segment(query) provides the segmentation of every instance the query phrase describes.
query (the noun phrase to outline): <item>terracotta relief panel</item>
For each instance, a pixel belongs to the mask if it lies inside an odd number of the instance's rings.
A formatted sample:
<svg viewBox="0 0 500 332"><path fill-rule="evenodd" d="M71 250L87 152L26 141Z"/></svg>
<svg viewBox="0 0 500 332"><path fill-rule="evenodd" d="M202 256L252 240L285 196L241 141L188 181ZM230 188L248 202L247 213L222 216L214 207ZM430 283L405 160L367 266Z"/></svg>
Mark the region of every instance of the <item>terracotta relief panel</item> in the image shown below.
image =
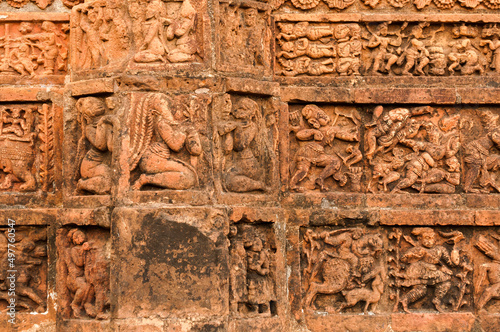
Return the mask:
<svg viewBox="0 0 500 332"><path fill-rule="evenodd" d="M212 149L208 131L209 111L211 96L206 94L190 95L169 95L156 92L150 93L132 93L130 100L130 108L128 112L128 126L130 136L128 158L130 173L131 189L137 191L170 189L175 190L199 190L211 184L212 164L211 153Z"/></svg>
<svg viewBox="0 0 500 332"><path fill-rule="evenodd" d="M76 145L69 151L74 158L74 163L68 163L68 171L73 176L75 189L74 194L83 195L103 195L110 194L114 179L113 164L114 151L117 147L118 136L120 127L120 121L116 113L117 106L114 102L114 97L100 97L88 96L77 99L73 109L73 113L76 119L73 124L74 128L69 135L68 139L72 140Z"/></svg>
<svg viewBox="0 0 500 332"><path fill-rule="evenodd" d="M226 94L217 99L215 106L214 117L214 126L215 142L217 149L218 166L221 173L221 185L223 191L241 193L264 193L272 191L272 187L275 182L274 175L276 168L277 136L276 108L270 98L247 97L239 95Z"/></svg>
<svg viewBox="0 0 500 332"><path fill-rule="evenodd" d="M132 32L134 37L135 53L132 61L137 64L158 64L163 65L171 63L185 63L202 62L204 55L203 34L204 24L204 4L200 1L190 0L166 2L156 0L148 3L137 1L129 1L128 6L131 19Z"/></svg>
<svg viewBox="0 0 500 332"><path fill-rule="evenodd" d="M276 241L274 232L271 224L257 223L248 223L240 222L231 225L229 234L230 244L229 252L230 258L230 305L232 314L236 316L247 317L269 317L277 314L276 280Z"/></svg>
<svg viewBox="0 0 500 332"><path fill-rule="evenodd" d="M109 237L109 230L98 227L62 227L57 232L56 243L58 256L57 267L57 283L59 306L59 311L64 318L79 319L109 319L110 299L109 295L110 287L109 283L110 255L111 251Z"/></svg>
<svg viewBox="0 0 500 332"><path fill-rule="evenodd" d="M0 75L25 76L32 77L58 75L64 75L67 73L69 30L69 25L66 23L54 22L48 21L0 22Z"/></svg>
<svg viewBox="0 0 500 332"><path fill-rule="evenodd" d="M25 226L0 227L0 304L4 315L8 311L7 307L10 303L13 292L15 295L15 310L19 312L42 313L47 311L47 281L48 277L47 252L47 227Z"/></svg>
<svg viewBox="0 0 500 332"><path fill-rule="evenodd" d="M234 72L260 74L268 74L270 65L270 30L269 25L270 19L267 5L257 2L248 1L239 3L223 2L219 2L218 9L217 39L218 39L217 47L219 55L219 63L218 67L222 70L228 72Z"/></svg>
<svg viewBox="0 0 500 332"><path fill-rule="evenodd" d="M129 22L127 17L125 4L119 1L114 1L108 2L97 0L83 3L76 6L72 9L71 18L71 42L72 46L71 62L73 70L78 71L97 69L107 69L112 70L124 64L127 58L131 45Z"/></svg>
<svg viewBox="0 0 500 332"><path fill-rule="evenodd" d="M497 108L468 108L417 106L408 107L384 106L351 106L321 104L289 105L290 190L300 192L319 190L324 192L337 191L383 193L391 192L452 194L461 192L472 193L490 193L499 192L497 173L499 169L497 135L500 125L498 121L499 116Z"/></svg>
<svg viewBox="0 0 500 332"><path fill-rule="evenodd" d="M500 28L495 24L463 24L416 22L401 22L335 23L307 21L286 21L276 23L276 52L275 75L291 77L300 76L377 76L381 75L396 76L461 76L498 75L500 42Z"/></svg>
<svg viewBox="0 0 500 332"><path fill-rule="evenodd" d="M54 133L57 108L50 104L18 103L20 104L0 104L1 117L0 126L0 149L1 153L0 190L12 192L31 192L39 190L52 192L55 173L55 153L56 143Z"/></svg>
<svg viewBox="0 0 500 332"><path fill-rule="evenodd" d="M303 300L304 310L311 311L317 310L333 314L338 313L359 313L376 312L377 307L385 291L387 283L387 275L384 252L387 245L385 239L385 232L379 232L361 227L334 228L330 227L311 227L301 229L302 244L301 255L302 288L305 292Z"/></svg>
<svg viewBox="0 0 500 332"><path fill-rule="evenodd" d="M412 0L414 1L406 0L361 0L359 1L353 0L274 0L271 3L272 8L281 12L298 11L309 11L314 13L320 11L333 13L344 12L379 12L384 11L396 14L402 12L406 13L427 12L455 12L464 13L478 11L495 13L500 8L500 4L495 0L488 0L484 1L474 0Z"/></svg>

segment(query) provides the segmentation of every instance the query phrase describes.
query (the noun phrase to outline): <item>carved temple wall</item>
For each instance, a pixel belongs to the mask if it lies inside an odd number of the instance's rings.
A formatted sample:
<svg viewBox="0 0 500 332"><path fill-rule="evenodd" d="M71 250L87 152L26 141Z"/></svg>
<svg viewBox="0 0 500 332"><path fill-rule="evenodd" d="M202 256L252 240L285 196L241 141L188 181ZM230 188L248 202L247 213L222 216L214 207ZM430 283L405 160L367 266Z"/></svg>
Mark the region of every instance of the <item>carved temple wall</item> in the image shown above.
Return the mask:
<svg viewBox="0 0 500 332"><path fill-rule="evenodd" d="M0 331L429 331L499 331L500 323L500 6L499 0L272 0L268 1L184 0L41 1L9 0L0 3ZM10 323L9 309L12 272L15 277L15 324Z"/></svg>

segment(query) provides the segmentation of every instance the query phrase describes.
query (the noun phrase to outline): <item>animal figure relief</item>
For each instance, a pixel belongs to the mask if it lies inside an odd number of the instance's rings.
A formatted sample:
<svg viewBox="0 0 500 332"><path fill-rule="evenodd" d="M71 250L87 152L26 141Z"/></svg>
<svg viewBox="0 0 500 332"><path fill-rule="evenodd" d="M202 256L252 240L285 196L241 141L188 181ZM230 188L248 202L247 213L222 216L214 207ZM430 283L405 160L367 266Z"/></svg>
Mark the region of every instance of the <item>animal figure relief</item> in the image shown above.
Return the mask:
<svg viewBox="0 0 500 332"><path fill-rule="evenodd" d="M109 319L109 254L104 233L94 230L86 232L79 228L68 229L62 228L57 231L57 245L59 261L57 266L58 276L58 285L62 315L66 318L74 318L78 319L85 318ZM93 238L89 239L87 234L92 234Z"/></svg>
<svg viewBox="0 0 500 332"><path fill-rule="evenodd" d="M132 190L138 190L147 185L167 189L184 190L199 186L198 173L196 169L197 162L203 152L199 133L196 129L192 114L195 110L191 104L185 114L174 113L174 100L165 94L157 93L150 93L142 95L133 95L131 113L129 122L131 139L129 155L129 165L131 171L138 170L140 175L132 186Z"/></svg>
<svg viewBox="0 0 500 332"><path fill-rule="evenodd" d="M230 225L230 245L230 289L231 291L230 302L232 313L248 316L270 316L276 314L275 275L275 255L276 249L274 236L267 227L263 227L244 225Z"/></svg>
<svg viewBox="0 0 500 332"><path fill-rule="evenodd" d="M463 249L460 243L464 240L464 236L460 231L444 232L439 232L440 237L443 244L438 244L437 232L433 229L428 227L417 227L410 232L416 239L409 235L405 235L397 229L388 236L395 244L389 251L393 253L389 258L389 275L395 279L390 284L395 290L391 296L395 302L394 311L398 310L400 304L405 312L410 313L409 306L424 298L428 293L428 288L433 288L433 298L431 302L436 310L442 313L447 309L444 302L445 296L452 305L452 310L457 311L469 302L464 297L468 292L471 276L467 276L472 270L470 259ZM407 249L401 252L403 241L411 246L404 245ZM449 243L453 245L451 251L444 243ZM451 288L454 293L449 295Z"/></svg>
<svg viewBox="0 0 500 332"><path fill-rule="evenodd" d="M348 228L329 231L314 231L308 228L303 235L303 253L307 262L307 266L303 271L306 293L303 306L307 309L316 309L315 300L318 294L338 296L337 301L342 302L338 308L326 308L327 311L340 312L355 305L360 302L364 302L363 312L366 314L371 304L372 312L376 310L377 305L384 291L384 285L386 281L386 276L380 255L383 249L383 240L380 234L368 232L362 228Z"/></svg>
<svg viewBox="0 0 500 332"><path fill-rule="evenodd" d="M291 131L294 135L293 140L297 145L294 158L294 165L291 169L292 175L290 182L290 189L297 191L305 191L306 187L300 185L306 178L315 176L315 168L322 168L321 172L315 177L313 190L316 185L323 191L329 190L325 183L326 179L331 177L338 182L338 186L343 187L350 181L352 191L361 191L360 184L362 168L354 165L361 161L363 157L357 143L346 145L344 152L337 147L338 141L351 142L360 142L360 117L355 109L347 109L335 108L333 118L318 106L312 104L303 107L301 111L296 111L290 114L290 121Z"/></svg>

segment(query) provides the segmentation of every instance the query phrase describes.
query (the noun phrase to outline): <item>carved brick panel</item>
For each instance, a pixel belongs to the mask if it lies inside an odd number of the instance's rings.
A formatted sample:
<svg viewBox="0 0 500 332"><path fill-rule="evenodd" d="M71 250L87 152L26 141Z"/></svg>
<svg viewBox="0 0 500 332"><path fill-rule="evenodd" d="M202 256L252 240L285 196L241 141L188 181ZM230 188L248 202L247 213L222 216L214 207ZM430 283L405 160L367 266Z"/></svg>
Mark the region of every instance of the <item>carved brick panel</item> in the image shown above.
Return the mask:
<svg viewBox="0 0 500 332"><path fill-rule="evenodd" d="M47 281L48 277L47 254L47 227L25 226L16 227L14 228L0 227L0 302L4 310L7 311L6 307L12 297L11 292L16 293L15 302L15 310L21 312L33 312L42 313L47 311Z"/></svg>
<svg viewBox="0 0 500 332"><path fill-rule="evenodd" d="M67 73L68 52L68 41L69 25L66 23L54 22L48 21L0 22L0 75L37 77L41 76L64 75Z"/></svg>
<svg viewBox="0 0 500 332"><path fill-rule="evenodd" d="M270 19L267 5L253 1L242 2L237 4L229 2L224 2L220 1L218 5L217 31L218 69L228 72L251 73L260 75L269 73L270 63L270 45L271 33L269 25Z"/></svg>
<svg viewBox="0 0 500 332"><path fill-rule="evenodd" d="M375 76L383 75L394 76L455 76L498 75L499 71L500 30L496 24L462 24L418 22L379 22L357 23L335 23L307 21L285 21L276 23L276 52L275 75L291 77L300 76Z"/></svg>
<svg viewBox="0 0 500 332"><path fill-rule="evenodd" d="M298 192L320 190L325 192L337 191L381 193L392 192L453 194L458 193L499 192L498 175L498 132L500 127L498 109L494 107L466 108L419 106L406 107L386 106L353 106L318 104L290 105L289 111L290 151L290 190Z"/></svg>
<svg viewBox="0 0 500 332"><path fill-rule="evenodd" d="M40 190L51 192L54 179L55 165L55 152L56 144L54 134L54 130L56 114L56 107L50 104L31 104L0 104L1 119L0 123L1 179L0 189L4 191L23 192L30 192Z"/></svg>
<svg viewBox="0 0 500 332"><path fill-rule="evenodd" d="M110 306L109 289L109 277L110 251L109 230L97 227L62 227L57 232L56 242L58 255L57 268L57 283L59 306L59 311L64 318L81 319L108 319Z"/></svg>
<svg viewBox="0 0 500 332"><path fill-rule="evenodd" d="M223 191L239 193L268 193L273 191L273 187L276 183L275 174L277 167L276 163L278 144L277 109L270 98L246 97L234 94L225 94L219 98L214 106L214 132L218 166L221 173L220 183Z"/></svg>

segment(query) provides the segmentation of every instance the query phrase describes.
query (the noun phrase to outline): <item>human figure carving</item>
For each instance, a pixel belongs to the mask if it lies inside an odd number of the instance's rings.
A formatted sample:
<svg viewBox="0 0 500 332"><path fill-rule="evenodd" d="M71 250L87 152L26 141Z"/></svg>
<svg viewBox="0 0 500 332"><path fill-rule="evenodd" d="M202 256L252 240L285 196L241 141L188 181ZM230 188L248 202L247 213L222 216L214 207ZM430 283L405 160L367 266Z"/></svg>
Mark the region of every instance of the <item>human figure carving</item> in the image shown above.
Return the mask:
<svg viewBox="0 0 500 332"><path fill-rule="evenodd" d="M67 307L63 307L63 315L67 317L82 318L86 315L93 318L102 319L107 319L109 315L106 311L109 304L109 283L108 262L101 247L97 247L94 242L88 241L87 236L83 231L77 228L74 228L68 231L62 229L58 231L60 250L59 254L61 260L58 271L62 278L64 288L61 294L69 294L68 300ZM67 237L63 240L61 237Z"/></svg>
<svg viewBox="0 0 500 332"><path fill-rule="evenodd" d="M169 22L169 20L162 18L161 15L163 11L163 7L161 1L151 1L148 5L145 11L145 19L142 23L143 36L142 43L139 47L139 51L135 54L134 58L135 62L144 63L159 61L166 61L165 57L167 53L167 47L165 43L164 28L164 24Z"/></svg>
<svg viewBox="0 0 500 332"><path fill-rule="evenodd" d="M467 165L467 170L465 176L464 188L465 192L477 193L481 191L488 192L490 186L500 193L500 187L496 183L490 172L500 170L500 155L491 152L492 147L500 147L500 127L498 123L499 116L494 114L490 111L486 111L480 115L487 133L483 136L464 145L465 158L464 159ZM481 190L472 187L479 177Z"/></svg>
<svg viewBox="0 0 500 332"><path fill-rule="evenodd" d="M167 57L170 62L176 63L181 62L194 61L198 48L195 32L196 26L195 27L197 13L189 0L184 0L179 10L178 16L173 19L166 32L166 36L167 40L172 40L176 37L175 48L169 51Z"/></svg>
<svg viewBox="0 0 500 332"><path fill-rule="evenodd" d="M492 261L480 265L478 277L476 281L474 287L477 293L479 293L484 282L488 282L488 286L483 289L481 294L478 294L479 298L476 303L476 307L478 311L482 310L488 302L494 299L500 299L500 252L498 246L496 245L483 235L480 235L477 241L474 245L477 248L485 255L492 259ZM500 241L499 235L493 233L491 236Z"/></svg>
<svg viewBox="0 0 500 332"><path fill-rule="evenodd" d="M390 22L379 23L376 32L373 32L367 28L369 32L373 35L366 45L366 47L376 49L373 56L373 62L371 71L373 75L381 75L381 72L391 73L392 67L398 60L398 56L390 51L390 46L400 47L402 43L402 37L400 31L405 29L408 23L404 23L399 32L390 33L388 29ZM395 40L391 37L387 37L390 35L396 35L397 37Z"/></svg>
<svg viewBox="0 0 500 332"><path fill-rule="evenodd" d="M409 240L413 246L404 253L400 259L401 262L408 264L407 268L402 272L393 273L402 280L398 281L398 286L411 287L411 289L399 299L397 305L401 304L405 312L409 313L408 306L422 298L426 295L428 286L434 286L434 297L432 301L437 311L444 312L443 305L443 299L452 285L451 280L453 273L450 268L461 265L460 257L456 248L450 253L445 247L436 244L436 235L433 229L426 227L420 227L412 229L412 234L417 237L418 242L414 243Z"/></svg>
<svg viewBox="0 0 500 332"><path fill-rule="evenodd" d="M150 93L143 97L138 103L132 117L131 141L129 159L130 170L134 170L137 166L142 173L132 186L133 190L139 190L145 185L152 185L162 188L180 190L190 189L198 184L198 175L193 165L183 160L177 158L172 154L180 152L184 149L191 156L196 157L201 155L202 149L199 135L188 118L181 123L176 120L172 111L172 100L164 94L158 93Z"/></svg>
<svg viewBox="0 0 500 332"><path fill-rule="evenodd" d="M81 127L81 136L78 143L77 156L77 176L80 175L77 185L78 190L101 195L110 193L112 184L112 171L110 167L111 159L110 161L114 146L114 134L119 126L119 121L115 116L106 114L106 107L101 99L94 97L85 97L78 100L76 107L78 114L78 120ZM85 145L90 143L90 148L85 154Z"/></svg>
<svg viewBox="0 0 500 332"><path fill-rule="evenodd" d="M365 301L365 313L368 309L369 305L373 304L372 309L374 310L383 292L385 277L379 257L384 242L379 234L367 233L361 227L352 229L341 229L330 231L315 232L308 230L304 237L304 249L308 263L304 273L308 287L304 303L304 307L313 309L317 308L314 301L318 294L330 295L337 294L342 294L346 300L334 311L338 312L353 306L360 301ZM371 282L371 287L364 286Z"/></svg>
<svg viewBox="0 0 500 332"><path fill-rule="evenodd" d="M263 177L265 173L255 156L252 147L258 134L259 130L257 119L260 114L259 105L254 101L248 98L241 98L232 113L235 121L226 121L219 125L218 131L219 135L227 138L225 141L227 151L233 151L233 164L225 172L225 185L227 190L235 192L268 191L269 187L267 186ZM261 145L256 148L263 148Z"/></svg>
<svg viewBox="0 0 500 332"><path fill-rule="evenodd" d="M301 145L295 155L296 169L290 181L290 188L293 190L303 190L297 185L308 176L312 166L321 167L325 167L316 180L316 184L323 190L327 190L324 184L325 179L331 176L343 186L347 183L348 179L347 175L342 170L343 163L338 155L328 154L325 150L325 146L329 145L331 146L335 138L347 141L359 141L359 132L357 126L340 126L335 124L341 114L337 114L334 121L321 109L317 105L306 105L302 110L298 125L292 125L292 130L295 134L298 141L309 141L305 144ZM355 114L351 119L355 125L357 120ZM304 122L303 119L307 120L307 126Z"/></svg>

